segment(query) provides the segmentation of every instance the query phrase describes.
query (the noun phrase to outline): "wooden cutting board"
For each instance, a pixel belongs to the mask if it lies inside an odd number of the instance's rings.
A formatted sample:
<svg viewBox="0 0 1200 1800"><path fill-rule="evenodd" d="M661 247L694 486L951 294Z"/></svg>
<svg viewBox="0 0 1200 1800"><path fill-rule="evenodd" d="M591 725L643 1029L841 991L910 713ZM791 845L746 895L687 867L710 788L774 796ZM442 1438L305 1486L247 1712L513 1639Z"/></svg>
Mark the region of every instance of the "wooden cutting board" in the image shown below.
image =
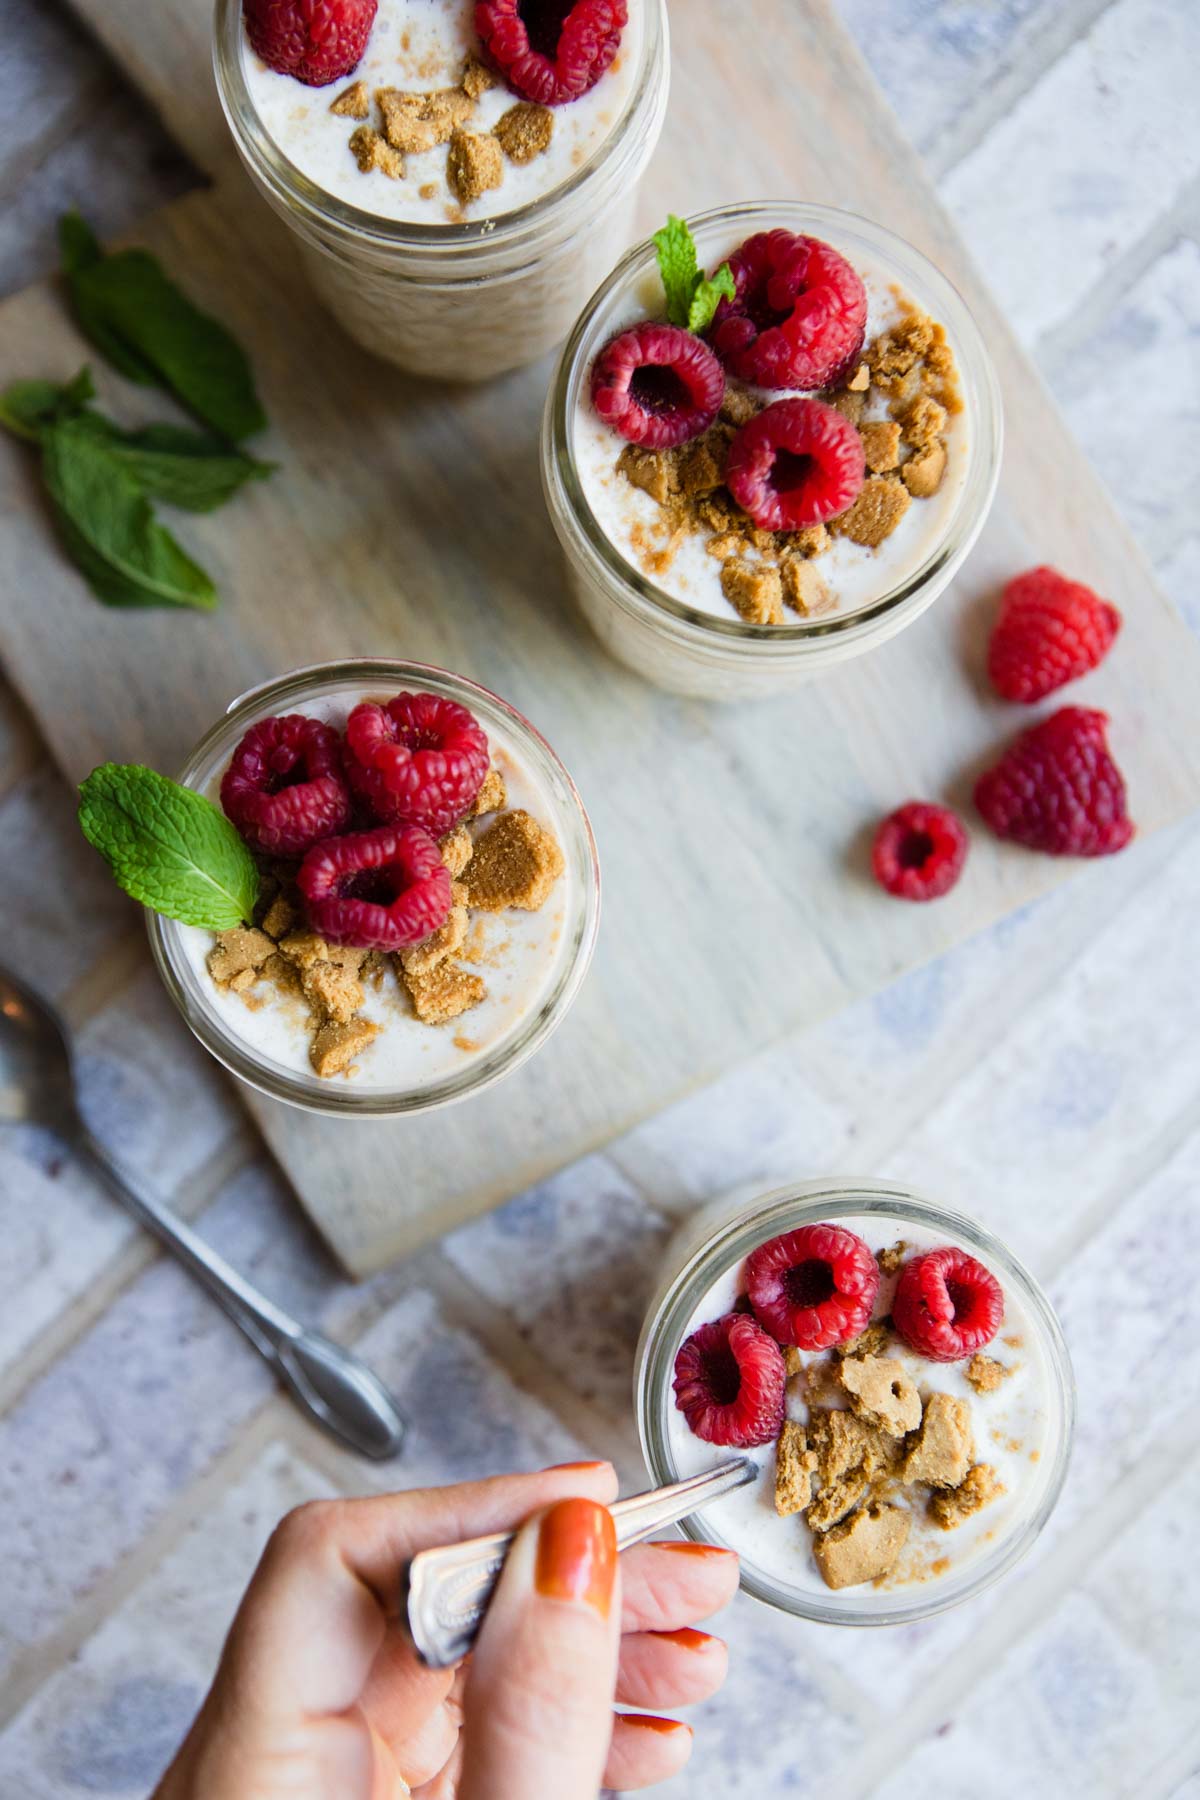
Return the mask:
<svg viewBox="0 0 1200 1800"><path fill-rule="evenodd" d="M865 877L865 833L879 813L912 794L966 799L974 770L1024 718L986 697L980 651L997 583L1032 560L1050 560L1095 583L1124 610L1127 626L1109 663L1074 692L1109 709L1143 833L1184 813L1200 797L1200 658L969 264L919 165L824 0L690 0L673 8L675 66L669 123L644 188L643 222L740 198L776 195L833 202L881 219L922 246L966 290L1000 370L1009 425L1005 471L995 512L964 575L921 621L892 643L785 702L718 707L666 697L608 661L572 610L540 496L535 449L547 363L477 392L422 386L359 353L310 299L286 233L248 190L228 152L208 73L208 0L74 0L216 183L157 215L136 235L250 346L273 429L257 450L280 461L281 473L212 519L182 521L181 536L218 578L226 602L216 617L108 612L91 599L52 541L29 456L5 442L0 467L9 543L2 644L11 671L71 779L103 759L144 759L170 770L234 694L295 664L362 652L413 657L457 668L508 696L546 732L578 780L595 822L607 887L600 947L587 987L550 1049L507 1083L461 1108L398 1124L351 1124L307 1117L240 1090L310 1213L348 1269L362 1276L606 1139L776 1037L869 992L1075 872L1074 866L998 847L980 833L960 889L938 905L907 908L880 896ZM70 373L85 355L52 284L21 294L2 308L3 376ZM129 416L161 415L161 403L108 380L104 399Z"/></svg>

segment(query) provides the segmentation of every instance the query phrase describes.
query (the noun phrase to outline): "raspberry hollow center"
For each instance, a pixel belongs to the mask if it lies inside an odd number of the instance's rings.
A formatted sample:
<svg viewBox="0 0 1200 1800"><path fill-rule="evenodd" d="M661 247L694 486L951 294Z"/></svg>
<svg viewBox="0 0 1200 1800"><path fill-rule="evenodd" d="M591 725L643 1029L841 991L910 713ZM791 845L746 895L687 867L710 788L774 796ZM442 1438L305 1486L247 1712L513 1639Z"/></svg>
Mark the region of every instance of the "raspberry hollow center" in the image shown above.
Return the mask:
<svg viewBox="0 0 1200 1800"><path fill-rule="evenodd" d="M691 407L693 402L690 390L673 368L664 365L646 364L635 370L630 381L630 392L633 399L644 411L653 414L671 414Z"/></svg>
<svg viewBox="0 0 1200 1800"><path fill-rule="evenodd" d="M775 453L770 472L770 481L777 494L786 496L803 487L816 475L820 473L820 466L811 455L793 452L781 447Z"/></svg>
<svg viewBox="0 0 1200 1800"><path fill-rule="evenodd" d="M818 1307L833 1297L836 1291L831 1268L826 1261L814 1258L806 1260L788 1269L782 1277L782 1287L789 1303L793 1308Z"/></svg>
<svg viewBox="0 0 1200 1800"><path fill-rule="evenodd" d="M959 1324L968 1320L975 1306L977 1298L976 1291L968 1285L950 1278L946 1283L946 1292L953 1310L952 1316Z"/></svg>
<svg viewBox="0 0 1200 1800"><path fill-rule="evenodd" d="M531 49L551 62L556 61L563 26L576 0L520 0L518 14L525 27L526 35Z"/></svg>
<svg viewBox="0 0 1200 1800"><path fill-rule="evenodd" d="M394 872L384 868L360 870L339 883L337 889L338 897L344 900L355 900L388 908L399 896L401 889Z"/></svg>
<svg viewBox="0 0 1200 1800"><path fill-rule="evenodd" d="M902 869L920 869L934 853L934 843L930 834L922 831L910 831L903 836L898 848L897 859Z"/></svg>
<svg viewBox="0 0 1200 1800"><path fill-rule="evenodd" d="M738 1398L741 1386L741 1372L736 1359L728 1345L707 1349L703 1356L703 1380L714 1402L721 1406L732 1405Z"/></svg>

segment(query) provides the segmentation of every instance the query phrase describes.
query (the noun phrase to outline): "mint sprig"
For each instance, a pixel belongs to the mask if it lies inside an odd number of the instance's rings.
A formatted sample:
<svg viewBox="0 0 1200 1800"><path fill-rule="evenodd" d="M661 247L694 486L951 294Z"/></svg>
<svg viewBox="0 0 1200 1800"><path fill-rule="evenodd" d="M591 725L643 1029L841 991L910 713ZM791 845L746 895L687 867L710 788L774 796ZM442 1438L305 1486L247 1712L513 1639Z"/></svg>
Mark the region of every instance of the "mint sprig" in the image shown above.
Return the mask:
<svg viewBox="0 0 1200 1800"><path fill-rule="evenodd" d="M706 330L711 323L722 297L732 300L737 292L729 263L724 263L710 280L699 269L696 244L686 220L669 214L667 224L652 236L666 300L667 317L671 323L698 334Z"/></svg>
<svg viewBox="0 0 1200 1800"><path fill-rule="evenodd" d="M66 419L50 427L42 437L42 472L65 546L100 601L115 607L181 606L211 611L217 604L217 592L208 574L186 554L169 530L159 523L139 482L110 455L107 445L81 420Z"/></svg>
<svg viewBox="0 0 1200 1800"><path fill-rule="evenodd" d="M62 265L75 318L82 331L123 375L144 385L158 385L173 393L191 413L230 442L238 443L267 424L245 353L224 326L193 304L149 252L135 248L106 255L81 215L71 212L59 222Z"/></svg>
<svg viewBox="0 0 1200 1800"><path fill-rule="evenodd" d="M250 852L229 820L207 798L142 765L107 763L95 769L80 787L79 823L87 839L107 861L117 882L127 894L152 910L182 923L221 932L251 920L259 889L259 875Z"/></svg>

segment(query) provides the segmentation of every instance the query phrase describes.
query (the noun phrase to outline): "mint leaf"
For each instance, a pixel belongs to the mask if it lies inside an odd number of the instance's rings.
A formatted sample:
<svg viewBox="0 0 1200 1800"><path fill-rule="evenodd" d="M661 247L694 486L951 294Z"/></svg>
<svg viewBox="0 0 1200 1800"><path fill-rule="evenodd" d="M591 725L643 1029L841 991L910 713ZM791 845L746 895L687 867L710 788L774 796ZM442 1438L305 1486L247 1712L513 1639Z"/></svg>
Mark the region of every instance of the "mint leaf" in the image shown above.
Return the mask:
<svg viewBox="0 0 1200 1800"><path fill-rule="evenodd" d="M13 383L0 394L0 423L16 435L31 441L37 441L44 427L81 410L94 395L95 391L89 368L85 367L67 385L37 379Z"/></svg>
<svg viewBox="0 0 1200 1800"><path fill-rule="evenodd" d="M120 371L136 381L159 384L175 394L189 412L234 443L264 428L266 421L245 353L222 324L195 306L169 278L156 258L144 250L133 249L102 255L89 229L79 215L67 215L60 227L64 271L75 316L82 330Z"/></svg>
<svg viewBox="0 0 1200 1800"><path fill-rule="evenodd" d="M104 442L111 457L136 480L148 496L188 511L207 514L226 502L246 481L267 479L276 465L253 459L229 447L223 438L170 424L154 424L135 430L124 430L90 408L79 419Z"/></svg>
<svg viewBox="0 0 1200 1800"><path fill-rule="evenodd" d="M136 478L125 469L85 419L66 419L42 431L43 473L66 547L95 593L104 603L118 607L183 606L210 609L218 603L215 589L208 575L188 557L170 533L158 521Z"/></svg>
<svg viewBox="0 0 1200 1800"><path fill-rule="evenodd" d="M669 215L667 225L653 235L659 269L666 297L667 318L671 323L686 328L692 297L700 278L695 243L686 221L674 215Z"/></svg>
<svg viewBox="0 0 1200 1800"><path fill-rule="evenodd" d="M88 300L82 284L87 272L103 262L104 253L91 228L76 210L61 217L58 230L61 262L76 320L81 329L115 368L129 379L141 385L159 385L159 376L154 366L109 325L102 310Z"/></svg>
<svg viewBox="0 0 1200 1800"><path fill-rule="evenodd" d="M724 263L713 278L700 280L692 296L687 315L687 328L694 333L703 333L711 323L722 297L733 300L736 294L734 278L729 263Z"/></svg>
<svg viewBox="0 0 1200 1800"><path fill-rule="evenodd" d="M85 836L108 863L117 882L127 894L158 913L187 924L220 932L251 920L258 894L259 876L251 854L231 823L210 800L142 765L108 763L98 768L82 783L78 819Z"/></svg>
<svg viewBox="0 0 1200 1800"><path fill-rule="evenodd" d="M711 280L705 278L699 268L695 241L685 220L669 214L667 225L652 236L666 299L667 318L673 324L698 334L706 330L713 318L722 297L733 300L736 290L729 263L724 263Z"/></svg>

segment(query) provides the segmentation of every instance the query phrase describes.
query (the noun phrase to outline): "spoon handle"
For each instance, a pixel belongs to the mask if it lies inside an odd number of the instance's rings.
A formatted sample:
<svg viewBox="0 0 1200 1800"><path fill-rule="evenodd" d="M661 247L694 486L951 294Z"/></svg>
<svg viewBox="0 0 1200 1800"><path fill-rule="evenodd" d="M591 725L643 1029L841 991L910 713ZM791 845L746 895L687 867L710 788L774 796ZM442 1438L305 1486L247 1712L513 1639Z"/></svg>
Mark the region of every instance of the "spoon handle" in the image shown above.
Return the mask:
<svg viewBox="0 0 1200 1800"><path fill-rule="evenodd" d="M247 1281L195 1232L117 1164L103 1145L84 1129L76 1140L118 1200L185 1265L285 1382L301 1407L321 1426L360 1453L379 1460L396 1455L403 1441L404 1425L395 1402L383 1383L359 1358L316 1331L304 1327Z"/></svg>
<svg viewBox="0 0 1200 1800"><path fill-rule="evenodd" d="M479 1629L515 1533L502 1533L421 1551L408 1562L402 1575L402 1613L410 1638L422 1661L431 1668L448 1668L468 1652ZM710 1471L615 1502L609 1507L615 1524L618 1549L623 1550L673 1524L719 1496L754 1479L757 1471L751 1460L743 1457L728 1460Z"/></svg>

